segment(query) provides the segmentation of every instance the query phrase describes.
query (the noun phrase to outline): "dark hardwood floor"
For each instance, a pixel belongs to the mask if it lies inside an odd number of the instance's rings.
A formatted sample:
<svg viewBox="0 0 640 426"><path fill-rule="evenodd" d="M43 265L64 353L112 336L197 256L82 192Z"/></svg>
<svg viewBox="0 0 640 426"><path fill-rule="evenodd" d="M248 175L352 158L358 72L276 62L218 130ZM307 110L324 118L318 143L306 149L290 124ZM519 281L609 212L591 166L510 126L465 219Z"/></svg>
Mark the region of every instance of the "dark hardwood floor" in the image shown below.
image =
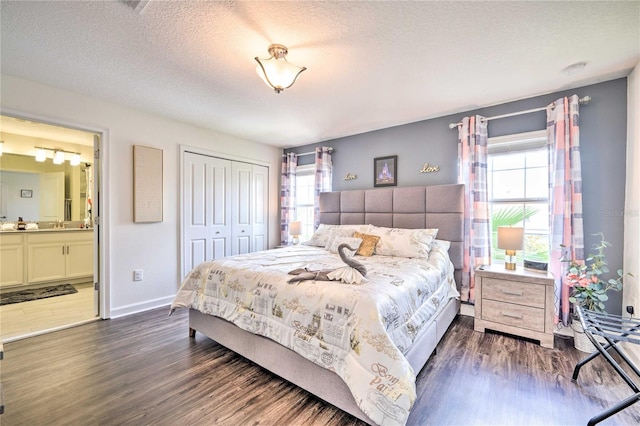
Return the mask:
<svg viewBox="0 0 640 426"><path fill-rule="evenodd" d="M0 416L1 426L26 425L359 425L363 423L245 360L200 334L194 340L188 337L187 312L181 309L168 318L168 309L158 309L126 317L92 323L3 345L6 354L0 364L5 400L5 413ZM418 397L409 421L409 425L584 425L592 416L631 394L631 390L602 359L597 359L583 367L577 384L570 382L574 364L584 356L571 346L571 341L556 337L556 349L545 349L533 343L498 334L473 332L473 318L460 316L455 321L434 355L418 376ZM606 425L640 425L640 407L639 403L600 424Z"/></svg>

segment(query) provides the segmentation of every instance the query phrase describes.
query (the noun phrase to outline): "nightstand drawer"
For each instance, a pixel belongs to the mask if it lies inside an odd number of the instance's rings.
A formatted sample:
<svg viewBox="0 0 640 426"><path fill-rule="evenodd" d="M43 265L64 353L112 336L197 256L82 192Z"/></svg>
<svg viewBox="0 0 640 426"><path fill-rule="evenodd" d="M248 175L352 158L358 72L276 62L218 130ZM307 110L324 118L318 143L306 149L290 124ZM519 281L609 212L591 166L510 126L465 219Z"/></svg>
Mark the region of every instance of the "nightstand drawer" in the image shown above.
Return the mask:
<svg viewBox="0 0 640 426"><path fill-rule="evenodd" d="M484 299L483 298L482 317L483 320L499 323L527 329L539 332L545 332L545 310L531 307Z"/></svg>
<svg viewBox="0 0 640 426"><path fill-rule="evenodd" d="M482 285L482 296L483 300L490 300L499 301L543 309L545 306L545 286L491 278L483 278Z"/></svg>

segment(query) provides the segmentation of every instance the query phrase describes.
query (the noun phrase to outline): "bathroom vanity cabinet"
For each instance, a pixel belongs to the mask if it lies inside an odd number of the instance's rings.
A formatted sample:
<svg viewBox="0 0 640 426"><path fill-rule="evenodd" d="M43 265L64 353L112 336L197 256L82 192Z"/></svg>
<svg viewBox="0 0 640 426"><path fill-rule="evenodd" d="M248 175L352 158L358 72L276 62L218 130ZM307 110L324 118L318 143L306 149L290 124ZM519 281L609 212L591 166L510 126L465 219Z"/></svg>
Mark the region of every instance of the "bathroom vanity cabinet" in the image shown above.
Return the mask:
<svg viewBox="0 0 640 426"><path fill-rule="evenodd" d="M4 288L35 284L61 281L76 282L93 276L93 230L39 230L38 231L16 232L0 235L1 266L0 279L0 287Z"/></svg>

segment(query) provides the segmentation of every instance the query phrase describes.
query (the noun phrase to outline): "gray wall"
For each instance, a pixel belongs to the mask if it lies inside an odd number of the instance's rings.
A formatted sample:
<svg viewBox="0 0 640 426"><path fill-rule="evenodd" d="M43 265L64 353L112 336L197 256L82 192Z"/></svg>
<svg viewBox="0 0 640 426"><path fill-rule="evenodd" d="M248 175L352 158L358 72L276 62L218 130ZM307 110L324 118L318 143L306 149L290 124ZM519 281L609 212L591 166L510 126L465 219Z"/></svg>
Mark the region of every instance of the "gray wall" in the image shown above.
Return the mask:
<svg viewBox="0 0 640 426"><path fill-rule="evenodd" d="M590 95L593 101L580 107L580 125L585 247L589 249L598 239L593 233L603 232L607 241L613 244L606 252L610 268L613 272L622 266L623 225L625 182L627 79L622 78L606 82L442 117L284 150L301 153L311 151L317 146L330 146L334 148L333 159L333 187L334 191L373 188L373 158L382 156L398 155L398 186L408 186L453 183L457 182L457 130L449 130L448 123L459 121L462 117L476 114L492 116L546 106L561 97L576 94L580 97ZM544 129L546 125L546 112L533 113L490 121L488 127L489 137ZM621 294L611 292L607 307L609 312L621 313ZM438 173L418 173L425 162L441 167ZM300 157L300 164L313 163L313 156ZM342 178L348 173L357 175L357 179L346 181Z"/></svg>

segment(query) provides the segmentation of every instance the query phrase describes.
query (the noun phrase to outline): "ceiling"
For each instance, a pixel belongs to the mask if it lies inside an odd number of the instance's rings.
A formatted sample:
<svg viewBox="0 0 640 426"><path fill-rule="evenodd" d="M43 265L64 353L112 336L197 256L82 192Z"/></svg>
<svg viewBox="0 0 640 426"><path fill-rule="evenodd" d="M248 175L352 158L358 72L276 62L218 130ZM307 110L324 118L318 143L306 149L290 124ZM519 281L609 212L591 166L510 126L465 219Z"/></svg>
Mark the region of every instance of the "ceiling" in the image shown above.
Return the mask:
<svg viewBox="0 0 640 426"><path fill-rule="evenodd" d="M0 1L1 44L0 72L108 100L242 138L282 147L296 146L408 123L625 76L640 60L640 1L473 2L451 1L410 2L242 1ZM256 76L254 57L268 58L267 47L274 42L289 47L288 61L307 68L291 88L277 95ZM563 71L569 65L583 61L588 64L581 72L570 74Z"/></svg>

